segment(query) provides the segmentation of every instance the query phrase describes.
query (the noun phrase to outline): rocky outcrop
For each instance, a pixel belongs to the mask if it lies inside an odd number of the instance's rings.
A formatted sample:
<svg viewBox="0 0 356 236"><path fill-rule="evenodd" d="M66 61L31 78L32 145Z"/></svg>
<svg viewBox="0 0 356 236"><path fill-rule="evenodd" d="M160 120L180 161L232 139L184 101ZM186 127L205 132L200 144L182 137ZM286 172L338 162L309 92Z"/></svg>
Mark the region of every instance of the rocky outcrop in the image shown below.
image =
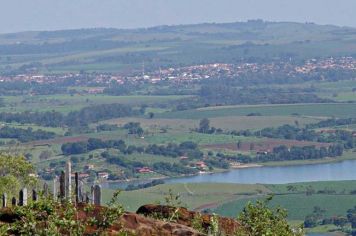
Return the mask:
<svg viewBox="0 0 356 236"><path fill-rule="evenodd" d="M164 218L169 218L172 214L176 213L177 217L176 222L179 224L187 226L192 228L192 223L197 217L201 217L202 226L207 232L211 225L211 221L212 215L207 215L205 214L201 215L196 212L187 210L186 208L180 208L176 212L177 208L168 206L156 205L149 204L151 205L146 205L139 208L136 213L144 215L147 217L160 215ZM239 224L237 221L230 218L222 217L218 216L219 230L225 235L233 235L236 231L239 226Z"/></svg>
<svg viewBox="0 0 356 236"><path fill-rule="evenodd" d="M130 235L147 236L202 236L206 235L192 228L192 223L197 216L200 216L195 212L189 211L185 208L175 208L167 206L153 205L146 205L141 207L140 207L136 214L127 212L122 215L111 227L106 230L106 235L119 235L120 232L126 232ZM100 218L100 214L106 207L96 206L90 212L86 210L87 205L83 204L79 204L77 207L78 211L77 219L82 220L93 218ZM224 235L233 235L236 229L240 225L236 221L228 218L218 217L220 231L224 233ZM11 208L0 209L0 225L13 223L20 219L19 216L14 213ZM211 225L211 215L201 215L200 221L202 227L207 231ZM97 228L94 226L87 225L85 229L86 235L90 235L96 232ZM168 219L173 212L178 213L174 222L167 222L164 218Z"/></svg>
<svg viewBox="0 0 356 236"><path fill-rule="evenodd" d="M119 219L120 225L126 232L131 232L135 235L150 236L154 235L161 236L172 236L170 235L179 236L202 236L205 235L187 226L178 223L174 223L166 222L143 216L138 214L130 213L126 213Z"/></svg>

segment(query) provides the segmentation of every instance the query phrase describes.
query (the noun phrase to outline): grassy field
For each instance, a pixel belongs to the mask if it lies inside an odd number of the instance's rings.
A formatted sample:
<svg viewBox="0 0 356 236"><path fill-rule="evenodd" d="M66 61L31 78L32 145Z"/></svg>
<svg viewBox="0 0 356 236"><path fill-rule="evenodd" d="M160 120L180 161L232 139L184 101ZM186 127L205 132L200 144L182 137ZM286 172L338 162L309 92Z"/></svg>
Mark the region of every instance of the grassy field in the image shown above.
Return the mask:
<svg viewBox="0 0 356 236"><path fill-rule="evenodd" d="M197 119L219 117L241 116L245 116L251 113L259 113L264 116L282 116L299 115L303 116L324 117L356 117L356 104L333 104L303 104L281 105L264 105L242 106L232 106L212 107L194 110L181 111L177 112L169 112L158 114L157 113L157 117L162 118L187 119Z"/></svg>
<svg viewBox="0 0 356 236"><path fill-rule="evenodd" d="M313 86L321 90L317 94L321 97L332 99L336 101L343 102L352 101L356 101L356 93L351 90L355 87L356 81L354 80L347 80L345 81L332 82L318 83L313 83Z"/></svg>
<svg viewBox="0 0 356 236"><path fill-rule="evenodd" d="M302 183L282 185L252 185L230 184L200 183L178 184L168 184L160 185L150 188L132 191L125 191L120 194L120 201L124 205L126 210L135 211L141 205L152 203L164 203L164 196L168 194L170 188L174 194L179 195L181 200L187 208L197 210L210 209L219 214L235 218L248 202L265 199L268 194L272 193L276 194L270 204L273 207L280 206L288 210L288 219L294 221L302 221L306 215L312 213L314 207L318 206L325 210L325 217L329 217L342 215L346 215L346 211L356 205L356 200L355 195L350 194L350 191L356 190L356 181L339 181L337 182L320 182ZM305 189L310 186L316 191L328 189L335 190L335 194L328 194L316 193L310 196L305 195ZM104 198L107 202L114 190L105 189ZM288 186L294 186L297 190L288 191Z"/></svg>
<svg viewBox="0 0 356 236"><path fill-rule="evenodd" d="M318 206L326 210L325 216L328 217L337 216L341 215L346 216L346 211L356 205L356 199L354 195L332 195L316 194L311 196L307 196L304 194L289 194L287 195L276 195L270 203L270 207L276 207L280 206L288 210L288 218L291 220L303 220L305 216L312 213L315 206ZM231 217L236 217L237 214L242 211L245 205L250 201L254 201L258 199L262 200L264 198L252 198L250 199L241 199L232 201L224 204L218 207L215 211L216 213L224 215Z"/></svg>
<svg viewBox="0 0 356 236"><path fill-rule="evenodd" d="M148 105L159 102L167 102L184 98L188 96L142 96L138 95L130 96L120 96L98 95L92 95L88 94L82 95L77 94L72 96L68 94L60 94L62 95L30 96L7 96L3 97L4 99L5 107L0 107L0 112L18 112L30 110L35 111L50 111L54 110L65 113L72 111L81 109L81 108L93 105L107 104L111 104L116 103L137 106L144 104Z"/></svg>
<svg viewBox="0 0 356 236"><path fill-rule="evenodd" d="M262 129L268 127L276 127L282 124L286 124L295 125L296 120L301 126L306 124L319 122L321 119L299 117L291 116L257 116L253 117L237 116L227 116L225 117L214 117L209 119L211 126L225 130L241 130L246 129L257 130ZM199 127L199 120L195 119L174 119L156 118L152 119L136 118L125 118L121 119L116 119L105 122L107 123L121 125L123 125L129 122L140 122L144 128L156 129L161 128L171 129L178 130L185 130L194 129Z"/></svg>
<svg viewBox="0 0 356 236"><path fill-rule="evenodd" d="M185 206L191 209L201 209L205 207L215 207L224 202L229 201L239 195L243 196L248 195L252 195L260 193L267 193L272 192L263 185L250 185L228 184L200 184L191 183L187 184L171 184L159 185L151 188L132 191L125 191L120 194L120 200L128 211L136 211L140 205L160 202L164 204L165 203L164 198L169 192L169 188L174 192L172 193L179 195L181 200ZM113 191L111 190L105 190L104 200L108 201Z"/></svg>
<svg viewBox="0 0 356 236"><path fill-rule="evenodd" d="M288 166L295 165L310 165L317 164L330 163L339 162L347 160L355 160L356 158L356 152L350 151L346 152L343 152L345 153L341 156L337 158L327 158L315 160L301 160L289 161L269 162L264 163L265 166Z"/></svg>

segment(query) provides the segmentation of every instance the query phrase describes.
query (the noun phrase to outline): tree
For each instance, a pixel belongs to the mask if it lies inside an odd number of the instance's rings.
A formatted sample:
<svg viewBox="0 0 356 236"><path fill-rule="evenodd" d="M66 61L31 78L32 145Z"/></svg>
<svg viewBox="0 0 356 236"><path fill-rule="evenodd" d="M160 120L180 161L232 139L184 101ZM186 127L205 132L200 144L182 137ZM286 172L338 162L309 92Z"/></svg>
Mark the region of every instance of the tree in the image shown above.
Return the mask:
<svg viewBox="0 0 356 236"><path fill-rule="evenodd" d="M242 146L242 143L240 139L237 143L237 149L240 150Z"/></svg>
<svg viewBox="0 0 356 236"><path fill-rule="evenodd" d="M40 160L45 160L49 159L52 155L52 152L49 150L44 150L46 151L42 151L39 156Z"/></svg>
<svg viewBox="0 0 356 236"><path fill-rule="evenodd" d="M152 112L149 113L149 118L152 119L154 118L154 113Z"/></svg>
<svg viewBox="0 0 356 236"><path fill-rule="evenodd" d="M350 222L353 229L355 229L356 227L356 206L353 208L348 210L347 213L347 218L349 222Z"/></svg>
<svg viewBox="0 0 356 236"><path fill-rule="evenodd" d="M199 127L199 132L204 133L208 133L210 128L210 120L206 118L204 118L200 120Z"/></svg>
<svg viewBox="0 0 356 236"><path fill-rule="evenodd" d="M278 208L276 209L270 209L268 206L268 202L273 198L270 198L264 201L257 201L255 205L250 202L246 206L243 211L238 217L238 220L242 226L238 229L237 236L256 236L266 235L274 236L272 235L295 236L300 236L304 234L302 228L293 229L287 222L287 213L285 209Z"/></svg>
<svg viewBox="0 0 356 236"><path fill-rule="evenodd" d="M306 194L307 196L311 196L311 195L315 194L315 190L312 186L308 186L306 189Z"/></svg>
<svg viewBox="0 0 356 236"><path fill-rule="evenodd" d="M334 219L334 225L335 225L342 228L343 227L348 223L348 219L345 217L337 217L335 218Z"/></svg>
<svg viewBox="0 0 356 236"><path fill-rule="evenodd" d="M312 215L307 215L305 218L304 223L304 227L308 228L312 228L316 226L317 226L318 222L318 220L314 214L310 214Z"/></svg>
<svg viewBox="0 0 356 236"><path fill-rule="evenodd" d="M13 156L2 154L0 154L0 194L6 193L10 195L13 194L18 193L19 189L23 187L29 186L33 186L36 182L36 178L30 175L34 173L34 167L24 157L20 156Z"/></svg>
<svg viewBox="0 0 356 236"><path fill-rule="evenodd" d="M0 98L0 107L4 107L5 105L4 100L1 96Z"/></svg>
<svg viewBox="0 0 356 236"><path fill-rule="evenodd" d="M297 191L297 187L292 185L288 185L287 187L287 191L292 192L293 192Z"/></svg>

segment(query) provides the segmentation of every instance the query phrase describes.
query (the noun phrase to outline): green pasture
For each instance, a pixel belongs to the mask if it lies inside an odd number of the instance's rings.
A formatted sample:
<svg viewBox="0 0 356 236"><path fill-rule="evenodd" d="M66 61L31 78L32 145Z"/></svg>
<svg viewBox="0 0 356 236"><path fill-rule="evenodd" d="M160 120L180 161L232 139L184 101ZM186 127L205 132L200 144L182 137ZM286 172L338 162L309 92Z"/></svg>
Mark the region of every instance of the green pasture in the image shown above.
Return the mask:
<svg viewBox="0 0 356 236"><path fill-rule="evenodd" d="M200 145L211 144L237 143L239 141L255 140L258 138L250 137L234 136L230 135L220 134L205 134L192 132L182 133L178 132L176 133L172 132L170 133L166 133L158 134L151 136L146 136L145 141L150 144L160 144L177 143L181 143L187 141L191 141L196 143Z"/></svg>
<svg viewBox="0 0 356 236"><path fill-rule="evenodd" d="M160 185L150 188L132 191L123 191L120 195L120 201L128 211L136 211L141 206L145 204L156 203L165 203L164 198L169 192L170 188L174 194L180 196L180 199L184 205L190 209L200 208L207 204L215 206L220 204L238 195L251 195L259 193L268 193L271 191L262 185L252 185L230 184L220 184L189 183L185 184L168 184ZM110 198L113 192L114 191L105 189L104 200L106 203Z"/></svg>
<svg viewBox="0 0 356 236"><path fill-rule="evenodd" d="M59 128L53 127L47 127L36 125L31 124L27 124L9 123L5 123L5 125L16 128L26 129L31 128L34 130L43 130L49 132L53 132L57 134L62 136L66 133L67 129L66 128L62 128L58 127Z"/></svg>
<svg viewBox="0 0 356 236"><path fill-rule="evenodd" d="M160 185L150 188L131 191L122 191L119 199L127 211L136 211L139 206L152 203L164 203L164 198L169 192L170 188L174 194L179 195L182 202L188 209L202 210L203 209L211 209L215 212L224 216L235 217L240 213L249 201L263 200L271 193L275 194L271 202L269 203L271 207L277 207L279 206L288 210L288 216L289 220L296 220L300 221L304 220L305 216L313 212L313 207L318 206L325 210L325 217L329 217L341 215L346 215L347 209L353 208L356 204L356 196L349 193L356 188L356 181L339 181L335 182L318 182L290 184L298 189L295 193L287 190L287 185L250 185L236 184L214 183L198 183L176 184L168 184ZM328 188L336 191L336 194L315 194L308 196L303 192L307 186L312 186L316 191ZM104 201L107 202L113 194L113 190L104 189Z"/></svg>
<svg viewBox="0 0 356 236"><path fill-rule="evenodd" d="M346 211L356 205L356 200L355 195L335 195L319 194L315 194L311 196L307 196L304 194L290 194L286 195L276 195L270 203L270 207L281 207L287 209L288 213L288 218L291 220L303 220L305 216L312 213L315 206L320 207L326 211L325 214L326 217L339 216L339 215L346 216ZM265 198L253 198L249 199L240 199L223 204L214 210L219 214L231 217L236 217L237 214L241 212L246 204L250 201L254 201L257 199L262 200Z"/></svg>
<svg viewBox="0 0 356 236"><path fill-rule="evenodd" d="M30 110L35 111L51 111L53 110L65 113L81 109L81 108L93 105L107 104L111 104L115 103L128 105L137 106L144 104L148 105L159 102L167 102L184 98L188 97L190 96L181 96L177 95L167 96L146 96L142 95L122 96L112 96L100 94L97 95L85 94L84 95L76 94L72 96L68 94L59 94L55 95L27 96L3 96L4 100L5 106L0 108L0 112L18 112Z"/></svg>
<svg viewBox="0 0 356 236"><path fill-rule="evenodd" d="M286 104L273 105L229 106L213 107L191 110L173 112L169 112L157 114L157 118L191 119L196 119L220 117L239 116L245 116L252 113L259 113L264 116L288 116L292 115L299 116L330 117L356 117L356 103L331 103L329 104L292 104L284 105Z"/></svg>
<svg viewBox="0 0 356 236"><path fill-rule="evenodd" d="M252 117L240 116L224 116L222 117L214 117L209 119L211 126L225 130L244 130L246 129L257 130L269 127L276 127L285 124L295 125L296 120L300 126L304 126L305 124L316 123L320 119L289 116L256 116ZM125 124L129 122L139 122L143 128L146 128L154 130L162 128L175 130L179 130L186 131L190 129L195 129L199 127L199 120L195 119L178 119L156 118L151 119L139 118L121 118L107 121L104 123L116 124L120 126Z"/></svg>

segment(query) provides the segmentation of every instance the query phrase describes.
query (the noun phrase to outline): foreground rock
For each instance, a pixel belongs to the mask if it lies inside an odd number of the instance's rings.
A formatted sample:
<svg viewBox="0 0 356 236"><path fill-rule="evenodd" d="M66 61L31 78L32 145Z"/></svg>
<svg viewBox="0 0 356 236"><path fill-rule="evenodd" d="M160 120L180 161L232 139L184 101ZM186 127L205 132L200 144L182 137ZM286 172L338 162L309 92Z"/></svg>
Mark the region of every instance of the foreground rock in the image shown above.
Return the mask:
<svg viewBox="0 0 356 236"><path fill-rule="evenodd" d="M127 212L122 215L111 227L106 230L105 235L109 235L111 236L118 235L122 232L126 232L130 235L145 236L150 236L154 235L159 236L202 236L205 235L192 228L184 224L177 223L173 222L166 222L162 220L155 219L151 217L147 217L143 215L135 213L129 213ZM105 207L95 206L93 210L90 214L85 209L87 206L84 204L79 204L77 208L78 210L78 219L81 220L100 217L99 214ZM3 224L10 224L20 220L19 216L14 213L11 208L0 209L0 226ZM97 232L97 228L92 226L86 226L85 231L85 235L93 235Z"/></svg>
<svg viewBox="0 0 356 236"><path fill-rule="evenodd" d="M208 231L211 226L211 221L212 215L200 215L199 213L187 210L186 208L179 208L179 209L169 206L155 205L149 204L151 205L146 205L139 208L136 213L145 215L147 217L152 216L156 216L158 215L164 218L169 218L172 214L176 213L177 217L176 222L181 225L184 225L188 227L192 227L192 222L199 217L201 218L202 227L203 227L205 231ZM234 235L239 226L239 224L237 221L230 218L222 217L218 217L219 227L219 231L224 235Z"/></svg>
<svg viewBox="0 0 356 236"><path fill-rule="evenodd" d="M135 235L149 236L153 235L168 236L174 235L175 236L202 236L205 235L185 225L177 223L170 223L142 216L142 215L131 213L125 213L120 219L120 224L124 230L132 233ZM116 230L120 231L120 227ZM115 232L111 232L115 235Z"/></svg>

